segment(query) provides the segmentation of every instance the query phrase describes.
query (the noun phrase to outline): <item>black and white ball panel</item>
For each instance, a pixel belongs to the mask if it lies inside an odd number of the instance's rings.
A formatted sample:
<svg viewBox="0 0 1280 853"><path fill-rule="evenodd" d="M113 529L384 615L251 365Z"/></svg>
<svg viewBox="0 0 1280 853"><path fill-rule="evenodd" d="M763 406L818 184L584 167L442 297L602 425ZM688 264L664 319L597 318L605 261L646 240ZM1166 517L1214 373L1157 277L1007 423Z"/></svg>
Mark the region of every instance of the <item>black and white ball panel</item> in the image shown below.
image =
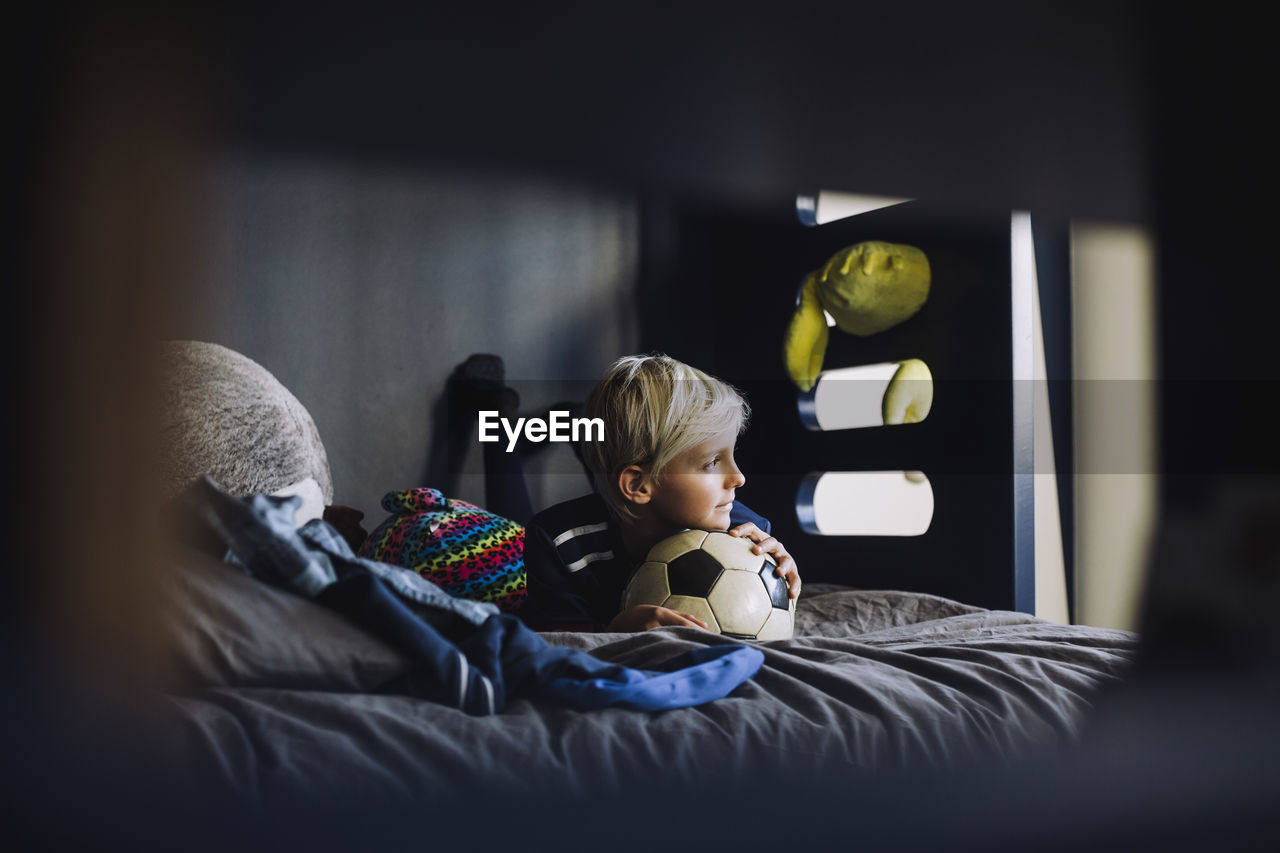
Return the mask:
<svg viewBox="0 0 1280 853"><path fill-rule="evenodd" d="M675 611L688 614L702 620L710 631L717 633L724 633L708 600L704 597L697 597L674 595L666 600L662 605Z"/></svg>
<svg viewBox="0 0 1280 853"><path fill-rule="evenodd" d="M789 597L785 579L775 576L776 562L768 555L753 554L751 541L719 532L688 530L667 539L654 546L630 580L624 592L622 609L639 604L655 604L692 615L707 623L709 630L740 638L765 640L789 638L793 633L794 600Z"/></svg>
<svg viewBox="0 0 1280 853"><path fill-rule="evenodd" d="M776 565L772 560L768 560L759 571L760 576L768 593L774 608L786 609L790 606L789 589L785 578L778 577L775 573Z"/></svg>
<svg viewBox="0 0 1280 853"><path fill-rule="evenodd" d="M671 594L668 582L667 563L648 560L638 568L629 581L624 591L621 610L639 604L654 604L664 606Z"/></svg>
<svg viewBox="0 0 1280 853"><path fill-rule="evenodd" d="M686 530L661 541L653 546L646 557L647 561L668 563L683 553L700 548L709 534L703 530Z"/></svg>
<svg viewBox="0 0 1280 853"><path fill-rule="evenodd" d="M707 597L725 570L721 563L706 550L698 549L680 555L669 562L667 574L671 595Z"/></svg>

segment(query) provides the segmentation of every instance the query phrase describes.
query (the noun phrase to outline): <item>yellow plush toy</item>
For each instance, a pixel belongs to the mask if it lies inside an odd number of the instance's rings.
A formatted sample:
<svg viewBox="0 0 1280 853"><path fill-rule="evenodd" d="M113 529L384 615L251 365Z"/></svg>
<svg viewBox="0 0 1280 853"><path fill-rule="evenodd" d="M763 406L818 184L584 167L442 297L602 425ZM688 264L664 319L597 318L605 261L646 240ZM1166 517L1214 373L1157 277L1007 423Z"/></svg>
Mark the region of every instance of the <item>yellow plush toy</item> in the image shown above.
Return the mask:
<svg viewBox="0 0 1280 853"><path fill-rule="evenodd" d="M929 262L923 251L913 246L876 241L865 241L845 248L833 255L824 266L809 273L803 281L798 305L788 328L784 344L784 360L790 378L803 391L811 390L820 372L828 340L828 330L824 310L832 316L838 328L850 334L865 336L890 328L914 315L928 298L931 276Z"/></svg>

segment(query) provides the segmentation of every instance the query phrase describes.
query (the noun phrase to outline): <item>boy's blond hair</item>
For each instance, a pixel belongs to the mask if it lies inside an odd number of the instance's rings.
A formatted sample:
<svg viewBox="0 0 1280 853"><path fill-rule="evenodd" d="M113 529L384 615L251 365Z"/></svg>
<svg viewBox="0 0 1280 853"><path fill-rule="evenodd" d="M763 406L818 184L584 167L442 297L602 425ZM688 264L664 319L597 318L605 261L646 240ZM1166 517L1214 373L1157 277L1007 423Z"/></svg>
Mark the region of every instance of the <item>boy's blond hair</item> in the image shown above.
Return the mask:
<svg viewBox="0 0 1280 853"><path fill-rule="evenodd" d="M588 397L587 416L604 420L604 441L583 443L583 459L592 474L593 486L614 513L625 522L637 517L619 490L618 475L629 465L638 465L656 482L672 459L730 427L740 434L746 425L751 410L742 395L733 386L666 355L625 356L615 361Z"/></svg>

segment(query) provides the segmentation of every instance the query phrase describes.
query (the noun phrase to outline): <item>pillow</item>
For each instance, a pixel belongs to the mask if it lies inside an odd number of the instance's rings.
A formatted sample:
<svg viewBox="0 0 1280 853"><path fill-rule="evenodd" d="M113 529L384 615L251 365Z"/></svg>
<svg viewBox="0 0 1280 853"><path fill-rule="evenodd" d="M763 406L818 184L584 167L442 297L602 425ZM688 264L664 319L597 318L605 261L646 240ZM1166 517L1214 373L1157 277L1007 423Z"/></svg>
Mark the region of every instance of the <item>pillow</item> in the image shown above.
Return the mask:
<svg viewBox="0 0 1280 853"><path fill-rule="evenodd" d="M422 487L385 494L381 503L392 515L370 533L358 551L359 556L411 569L455 597L490 602L505 612L517 611L527 598L526 572L523 561L524 527L519 524L461 500L447 498L439 490Z"/></svg>
<svg viewBox="0 0 1280 853"><path fill-rule="evenodd" d="M259 493L271 494L311 479L318 485L323 504L333 502L333 485L327 456L314 421L300 401L264 367L240 353L217 344L197 341L168 341L164 346L162 414L162 497L173 498L202 475L208 475L227 493L240 498Z"/></svg>
<svg viewBox="0 0 1280 853"><path fill-rule="evenodd" d="M216 558L191 548L181 548L168 585L166 623L171 659L179 687L272 687L350 692L370 692L415 668L413 662L391 646L323 605L253 578Z"/></svg>
<svg viewBox="0 0 1280 853"><path fill-rule="evenodd" d="M312 520L323 518L326 510L326 500L320 487L313 477L309 476L298 482L272 492L272 496L282 497L297 496L303 501L295 513L295 525L300 528Z"/></svg>

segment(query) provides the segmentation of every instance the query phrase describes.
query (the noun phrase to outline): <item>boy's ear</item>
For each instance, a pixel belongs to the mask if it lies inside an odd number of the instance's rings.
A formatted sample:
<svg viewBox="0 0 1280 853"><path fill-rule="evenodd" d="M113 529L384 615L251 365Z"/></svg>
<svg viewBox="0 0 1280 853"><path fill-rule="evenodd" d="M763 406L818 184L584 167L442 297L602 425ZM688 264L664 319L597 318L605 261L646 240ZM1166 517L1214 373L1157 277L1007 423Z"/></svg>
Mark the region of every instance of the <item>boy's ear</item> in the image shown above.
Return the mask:
<svg viewBox="0 0 1280 853"><path fill-rule="evenodd" d="M637 504L645 504L652 498L652 485L645 471L639 465L629 465L621 471L618 477L618 487L625 500Z"/></svg>

